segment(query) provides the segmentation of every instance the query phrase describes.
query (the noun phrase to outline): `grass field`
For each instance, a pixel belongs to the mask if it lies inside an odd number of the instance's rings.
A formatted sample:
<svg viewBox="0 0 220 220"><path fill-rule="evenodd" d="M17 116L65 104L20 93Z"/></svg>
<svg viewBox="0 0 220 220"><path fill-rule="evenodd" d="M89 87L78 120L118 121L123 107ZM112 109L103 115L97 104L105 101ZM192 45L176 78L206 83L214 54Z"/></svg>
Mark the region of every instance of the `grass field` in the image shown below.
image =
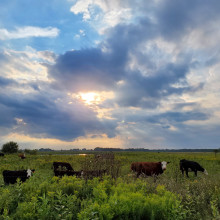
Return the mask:
<svg viewBox="0 0 220 220"><path fill-rule="evenodd" d="M74 154L70 155L26 155L26 159L22 160L17 155L8 155L0 158L0 219L90 219L198 219L220 219L220 153L215 157L214 153L163 153L135 152L117 152L115 155L115 160L119 169L118 178L113 178L107 175L101 179L97 178L89 180L73 177L67 177L59 178L54 176L52 164L55 161L69 162L75 170L80 170L84 168L87 163L93 159L94 155L91 154L86 156ZM170 161L165 172L157 178L151 177L141 177L137 179L132 174L130 170L130 164L135 161ZM3 181L2 170L11 170L28 169L28 168L37 170L33 176L24 183L5 186ZM209 172L208 177L199 171L196 178L193 173L189 173L189 178L183 177L179 169L179 160L183 158L199 162Z"/></svg>

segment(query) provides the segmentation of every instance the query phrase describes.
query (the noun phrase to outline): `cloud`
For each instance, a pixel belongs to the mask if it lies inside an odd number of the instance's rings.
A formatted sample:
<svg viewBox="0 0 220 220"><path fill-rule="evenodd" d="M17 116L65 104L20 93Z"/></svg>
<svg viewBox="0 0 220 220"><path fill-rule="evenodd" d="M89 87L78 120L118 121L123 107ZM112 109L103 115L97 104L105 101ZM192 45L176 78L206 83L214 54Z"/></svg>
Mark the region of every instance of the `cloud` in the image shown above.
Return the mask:
<svg viewBox="0 0 220 220"><path fill-rule="evenodd" d="M34 37L54 37L58 36L59 32L60 31L56 28L50 27L43 28L31 26L28 26L24 27L18 27L13 31L9 31L6 29L0 29L0 40L5 40L16 39Z"/></svg>
<svg viewBox="0 0 220 220"><path fill-rule="evenodd" d="M116 95L115 102L120 106L130 106L150 108L154 108L159 105L161 100L174 94L180 95L185 93L198 91L203 86L195 85L190 85L187 80L187 76L193 66L192 57L187 54L176 53L175 55L171 55L172 51L168 52L160 45L155 46L152 42L155 37L157 38L158 32L149 19L141 19L138 24L120 25L110 30L106 41L101 43L95 48L67 52L56 59L55 65L48 65L50 77L54 79L53 88L75 92L84 91L98 91L113 90ZM143 46L151 48L143 53L142 50ZM156 49L159 55L151 56ZM167 56L160 57L163 52ZM158 58L161 62L157 63ZM175 61L171 62L172 58Z"/></svg>
<svg viewBox="0 0 220 220"><path fill-rule="evenodd" d="M17 82L11 79L2 77L0 75L0 86L3 87L8 87L6 86L17 84Z"/></svg>
<svg viewBox="0 0 220 220"><path fill-rule="evenodd" d="M127 7L128 5L129 4L125 1L120 1L114 0L107 2L108 1L94 0L79 0L75 2L75 4L71 7L70 11L77 15L78 14L82 14L83 20L88 22L96 29L101 33L107 28L115 26L121 22L128 22L129 19L130 21L132 16L131 9L132 8Z"/></svg>
<svg viewBox="0 0 220 220"><path fill-rule="evenodd" d="M120 137L125 147L139 146L144 147L175 147L206 146L209 142L213 146L217 146L219 139L218 133L220 118L219 99L219 76L218 72L220 60L218 38L219 34L218 27L220 23L219 8L220 4L215 0L207 2L194 1L174 2L170 0L160 1L104 1L93 0L81 1L75 3L71 10L76 15L82 14L85 22L89 22L77 32L81 38L86 32L86 38L90 36L87 26L93 27L97 24L98 32L103 31L102 40L94 46L75 50L70 50L57 55L49 51L38 51L30 48L26 51L21 52L8 50L0 54L0 62L1 66L0 75L0 113L6 117L0 119L2 127L0 129L41 138L52 138L68 141L91 137ZM78 93L90 93L100 94L111 94L100 101L87 104L77 97ZM2 29L2 39L12 39L22 37L21 29L10 31ZM60 31L49 29L46 34L47 27L43 32L38 32L38 36L57 36ZM32 29L32 35L24 27L23 36L37 36Z"/></svg>
<svg viewBox="0 0 220 220"><path fill-rule="evenodd" d="M1 126L0 130L4 130L6 128L11 132L41 138L53 138L67 141L71 141L79 137L86 136L91 134L98 135L106 134L108 138L116 136L116 131L115 131L117 124L115 120L101 119L97 117L97 112L85 105L80 99L67 97L66 92L58 91L54 91L50 86L50 81L45 75L45 78L38 78L36 73L43 67L41 63L37 64L38 60L42 62L43 58L47 55L51 56L51 53L35 53L35 51L21 52L14 52L2 54L2 58L0 62L2 62L2 68L0 72L0 79L1 91L0 100L1 114L5 116L0 121ZM30 65L32 59L35 59L35 65ZM13 79L6 78L2 76L5 72L7 77L11 77ZM14 71L16 74L20 71L24 74L13 75ZM5 71L10 62L10 69ZM22 120L23 123L18 123L17 119ZM24 62L20 64L19 59ZM48 59L44 59L45 63ZM29 76L33 74L35 77Z"/></svg>
<svg viewBox="0 0 220 220"><path fill-rule="evenodd" d="M6 95L0 97L0 102L3 107L1 111L3 111L2 113L8 116L1 123L13 128L16 133L26 134L30 135L34 137L56 138L62 140L71 141L81 136L85 136L91 133L95 134L106 133L110 137L115 136L114 129L116 125L114 121L104 120L102 121L97 118L95 113L91 110L83 105L84 104L76 103L71 105L71 109L62 109L59 103L55 103L52 97L41 94L31 96L31 98L29 94L27 97L23 95L22 97L14 95L14 99ZM21 125L17 122L16 118L20 118L25 123Z"/></svg>
<svg viewBox="0 0 220 220"><path fill-rule="evenodd" d="M54 88L56 87L60 89L74 92L95 90L99 91L107 90L113 86L114 86L114 83L121 79L121 75L123 75L124 71L123 67L124 65L123 55L118 59L112 54L105 53L99 48L93 48L91 49L86 49L78 51L71 51L67 52L63 55L60 55L57 59L55 65L48 66L49 72L51 78L55 79L54 84Z"/></svg>

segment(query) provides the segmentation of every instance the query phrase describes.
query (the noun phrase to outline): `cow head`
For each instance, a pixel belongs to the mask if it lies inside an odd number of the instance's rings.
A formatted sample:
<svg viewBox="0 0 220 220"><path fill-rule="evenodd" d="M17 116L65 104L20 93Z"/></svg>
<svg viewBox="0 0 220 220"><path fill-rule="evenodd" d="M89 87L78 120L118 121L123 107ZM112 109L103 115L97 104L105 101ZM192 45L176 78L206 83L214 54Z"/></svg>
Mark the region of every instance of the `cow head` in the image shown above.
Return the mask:
<svg viewBox="0 0 220 220"><path fill-rule="evenodd" d="M203 173L207 175L208 175L208 173L206 169L205 168Z"/></svg>
<svg viewBox="0 0 220 220"><path fill-rule="evenodd" d="M162 162L161 163L162 170L166 170L166 168L167 164L171 163L169 162L164 161Z"/></svg>
<svg viewBox="0 0 220 220"><path fill-rule="evenodd" d="M28 169L27 172L27 177L30 177L35 170Z"/></svg>

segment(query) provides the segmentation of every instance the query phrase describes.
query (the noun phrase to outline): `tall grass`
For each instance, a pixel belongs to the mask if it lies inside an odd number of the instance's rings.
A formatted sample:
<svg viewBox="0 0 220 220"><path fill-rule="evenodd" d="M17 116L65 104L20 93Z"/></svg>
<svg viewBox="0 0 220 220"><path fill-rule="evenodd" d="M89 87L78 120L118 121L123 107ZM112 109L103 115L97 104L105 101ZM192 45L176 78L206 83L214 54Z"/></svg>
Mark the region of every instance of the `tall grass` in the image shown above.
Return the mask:
<svg viewBox="0 0 220 220"><path fill-rule="evenodd" d="M10 155L0 158L0 173L6 169L15 170L31 168L36 170L35 174L25 182L12 185L5 186L3 182L3 178L1 174L0 176L0 213L0 219L90 219L198 219L220 219L220 157L210 153L165 153L119 152L115 154L115 158L120 166L118 179L110 176L106 176L101 179L97 178L86 180L79 178L66 176L62 178L54 177L52 166L53 161L61 161L70 163L75 170L82 170L85 166L85 162L92 161L93 156L65 155L27 155L26 159L22 160L16 155ZM150 177L141 177L137 179L130 171L130 164L135 161L171 161L164 173L156 178ZM183 177L179 169L179 160L184 158L197 161L210 173L207 177L202 173L198 173L198 177L194 177L194 173L189 173L189 178Z"/></svg>

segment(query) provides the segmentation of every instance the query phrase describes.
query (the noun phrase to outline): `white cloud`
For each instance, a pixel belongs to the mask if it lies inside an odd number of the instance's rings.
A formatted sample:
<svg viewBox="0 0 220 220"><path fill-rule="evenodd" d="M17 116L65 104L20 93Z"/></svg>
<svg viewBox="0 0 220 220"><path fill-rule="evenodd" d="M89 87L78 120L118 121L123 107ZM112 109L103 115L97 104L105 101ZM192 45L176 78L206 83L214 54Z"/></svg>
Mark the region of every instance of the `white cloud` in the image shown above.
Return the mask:
<svg viewBox="0 0 220 220"><path fill-rule="evenodd" d="M86 20L91 18L91 16L89 10L89 6L92 5L93 1L91 0L83 0L85 1L80 0L78 1L71 7L70 11L74 13L75 14L77 14L82 13L83 15L83 19Z"/></svg>
<svg viewBox="0 0 220 220"><path fill-rule="evenodd" d="M17 29L13 31L9 31L6 29L0 29L0 40L5 40L16 39L32 37L56 37L59 33L59 29L51 27L42 28L38 27L31 26L27 26L25 27L15 28Z"/></svg>
<svg viewBox="0 0 220 220"><path fill-rule="evenodd" d="M95 0L79 0L71 7L70 11L74 13L75 14L82 14L83 18L84 21L91 22L92 25L101 33L107 28L116 26L117 24L121 22L125 22L131 20L132 15L131 10L125 3L125 1L123 5L120 1L116 0L109 1Z"/></svg>
<svg viewBox="0 0 220 220"><path fill-rule="evenodd" d="M74 36L77 40L78 39L81 37L85 37L86 36L85 31L85 30L80 29L78 34L74 34L76 35Z"/></svg>
<svg viewBox="0 0 220 220"><path fill-rule="evenodd" d="M5 77L15 81L16 82L24 86L15 86L11 87L11 90L18 90L23 93L27 93L33 90L33 88L30 89L29 84L32 84L38 82L38 81L43 82L49 82L49 79L47 73L47 67L43 64L48 63L53 63L55 58L52 52L46 51L37 51L29 47L28 47L26 51L20 51L8 50L1 54L4 59L5 60L1 62L0 77Z"/></svg>

